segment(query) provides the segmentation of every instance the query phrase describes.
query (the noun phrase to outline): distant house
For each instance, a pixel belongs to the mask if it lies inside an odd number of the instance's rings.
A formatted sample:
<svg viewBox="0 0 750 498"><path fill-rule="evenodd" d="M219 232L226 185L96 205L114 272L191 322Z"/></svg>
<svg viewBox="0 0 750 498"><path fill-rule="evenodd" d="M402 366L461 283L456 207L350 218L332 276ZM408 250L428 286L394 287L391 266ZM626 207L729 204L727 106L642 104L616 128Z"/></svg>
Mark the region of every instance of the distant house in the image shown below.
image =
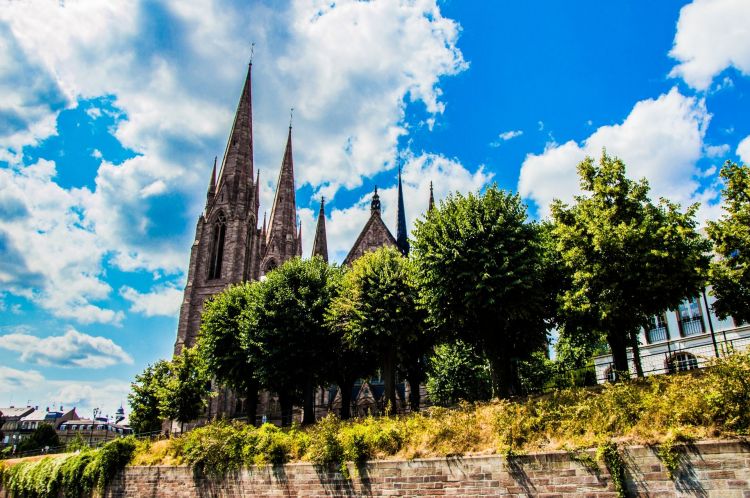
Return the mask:
<svg viewBox="0 0 750 498"><path fill-rule="evenodd" d="M676 309L667 311L651 318L648 325L639 331L639 354L644 375L651 375L677 372L700 368L712 358L722 355L731 350L744 350L750 346L750 324L737 322L731 317L721 320L712 312L712 305L715 300L708 288L699 295L683 301ZM605 354L593 358L598 384L614 380L611 354ZM633 376L636 371L632 350L628 349L630 371Z"/></svg>
<svg viewBox="0 0 750 498"><path fill-rule="evenodd" d="M22 418L35 410L35 408L30 406L22 407L17 407L11 406L9 407L0 408L0 433L1 437L0 442L0 446L6 446L14 444L14 443L18 433L18 427Z"/></svg>
<svg viewBox="0 0 750 498"><path fill-rule="evenodd" d="M65 412L61 406L59 410L50 410L49 407L43 410L36 407L27 407L23 409L16 409L16 413L24 412L23 416L13 417L16 419L6 421L3 425L2 432L4 433L3 440L3 445L15 445L24 439L28 437L38 428L44 424L50 425L56 429L65 421L79 418L74 408ZM10 409L0 409L4 412Z"/></svg>
<svg viewBox="0 0 750 498"><path fill-rule="evenodd" d="M80 435L84 440L94 444L134 433L130 428L122 406L116 411L114 423L107 417L97 417L93 419L81 419L69 420L61 423L57 429L58 435L62 444L66 444Z"/></svg>

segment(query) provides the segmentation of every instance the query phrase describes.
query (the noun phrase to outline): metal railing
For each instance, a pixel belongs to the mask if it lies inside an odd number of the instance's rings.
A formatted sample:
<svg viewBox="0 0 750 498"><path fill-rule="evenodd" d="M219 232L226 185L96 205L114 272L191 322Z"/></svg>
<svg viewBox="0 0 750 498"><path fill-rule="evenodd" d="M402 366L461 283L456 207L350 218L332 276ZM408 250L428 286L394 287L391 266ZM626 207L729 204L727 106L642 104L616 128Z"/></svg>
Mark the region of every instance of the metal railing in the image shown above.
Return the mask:
<svg viewBox="0 0 750 498"><path fill-rule="evenodd" d="M59 454L74 451L70 449L68 444L58 446L41 448L32 450L11 452L6 454L1 452L6 448L0 448L0 460L5 459L11 459L28 457L33 456ZM105 439L100 439L91 441L85 440L78 442L90 448L97 448L115 439L132 436L138 439L148 439L157 440L169 437L160 431L155 431L128 435L118 434L113 438Z"/></svg>

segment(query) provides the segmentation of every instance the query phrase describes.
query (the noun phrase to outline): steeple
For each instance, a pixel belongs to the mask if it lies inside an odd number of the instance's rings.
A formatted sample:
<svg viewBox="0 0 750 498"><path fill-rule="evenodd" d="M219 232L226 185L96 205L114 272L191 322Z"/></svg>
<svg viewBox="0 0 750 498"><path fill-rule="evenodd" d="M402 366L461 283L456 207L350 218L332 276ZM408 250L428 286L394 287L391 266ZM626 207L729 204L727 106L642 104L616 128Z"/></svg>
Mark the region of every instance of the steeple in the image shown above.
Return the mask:
<svg viewBox="0 0 750 498"><path fill-rule="evenodd" d="M207 205L212 201L215 195L216 191L216 177L217 157L215 156L210 182L207 194Z"/></svg>
<svg viewBox="0 0 750 498"><path fill-rule="evenodd" d="M266 240L267 230L267 212L264 212L264 216L262 230L261 234L262 236L262 240L264 241Z"/></svg>
<svg viewBox="0 0 750 498"><path fill-rule="evenodd" d="M252 125L251 76L252 64L249 64L248 70L243 89L237 108L234 121L225 152L219 179L219 189L226 188L230 189L228 193L231 198L236 198L238 187L241 183L253 184L253 148Z"/></svg>
<svg viewBox="0 0 750 498"><path fill-rule="evenodd" d="M399 166L398 177L398 201L397 224L397 231L396 235L397 247L404 256L407 256L409 252L409 244L407 234L403 195L401 173L401 169Z"/></svg>
<svg viewBox="0 0 750 498"><path fill-rule="evenodd" d="M434 201L433 184L431 180L430 185L430 193L428 207L428 211L434 209Z"/></svg>
<svg viewBox="0 0 750 498"><path fill-rule="evenodd" d="M377 186L375 186L374 191L374 192L371 203L371 215L376 215L380 216L381 212L381 207L378 193L377 192Z"/></svg>
<svg viewBox="0 0 750 498"><path fill-rule="evenodd" d="M312 250L312 256L320 256L324 261L328 262L327 238L326 233L324 204L325 201L323 196L321 200L317 223L315 237Z"/></svg>

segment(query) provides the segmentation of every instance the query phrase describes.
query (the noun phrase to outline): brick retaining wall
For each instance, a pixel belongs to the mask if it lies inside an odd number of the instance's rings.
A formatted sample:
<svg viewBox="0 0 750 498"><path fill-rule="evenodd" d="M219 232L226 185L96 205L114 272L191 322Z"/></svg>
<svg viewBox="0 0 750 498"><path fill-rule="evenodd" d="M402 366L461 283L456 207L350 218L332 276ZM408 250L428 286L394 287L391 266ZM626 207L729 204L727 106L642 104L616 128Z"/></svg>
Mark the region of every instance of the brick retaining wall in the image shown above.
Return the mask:
<svg viewBox="0 0 750 498"><path fill-rule="evenodd" d="M283 466L253 467L222 479L194 477L191 469L184 467L129 467L111 484L106 494L106 498L197 498L207 497L226 498L249 497L385 497L440 496L463 497L535 496L548 497L579 496L594 498L617 496L609 474L601 463L598 468L588 468L563 451L514 457L509 460L500 455L422 459L410 461L376 461L358 467L350 466L351 477L347 478L339 472L318 468L309 464L291 464ZM652 448L634 447L620 450L627 465L627 485L631 495L655 497L680 496L750 498L750 445L739 442L702 442L680 450L682 464L678 476L672 481Z"/></svg>

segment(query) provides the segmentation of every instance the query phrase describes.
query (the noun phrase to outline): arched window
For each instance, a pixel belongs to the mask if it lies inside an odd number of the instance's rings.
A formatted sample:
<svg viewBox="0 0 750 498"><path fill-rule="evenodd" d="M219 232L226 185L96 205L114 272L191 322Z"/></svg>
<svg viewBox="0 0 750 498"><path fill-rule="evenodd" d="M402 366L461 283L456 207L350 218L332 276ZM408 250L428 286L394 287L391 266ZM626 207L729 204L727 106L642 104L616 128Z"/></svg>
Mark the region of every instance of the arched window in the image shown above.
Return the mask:
<svg viewBox="0 0 750 498"><path fill-rule="evenodd" d="M616 381L616 376L614 371L612 367L611 366L606 369L604 373L605 379L606 382L613 383Z"/></svg>
<svg viewBox="0 0 750 498"><path fill-rule="evenodd" d="M213 234L211 248L211 254L209 264L209 270L208 279L217 279L221 277L221 273L225 239L226 233L226 219L223 212L219 212L213 228Z"/></svg>
<svg viewBox="0 0 750 498"><path fill-rule="evenodd" d="M699 368L697 358L693 354L685 352L677 352L670 357L667 361L667 369L669 373L673 373L686 371Z"/></svg>

